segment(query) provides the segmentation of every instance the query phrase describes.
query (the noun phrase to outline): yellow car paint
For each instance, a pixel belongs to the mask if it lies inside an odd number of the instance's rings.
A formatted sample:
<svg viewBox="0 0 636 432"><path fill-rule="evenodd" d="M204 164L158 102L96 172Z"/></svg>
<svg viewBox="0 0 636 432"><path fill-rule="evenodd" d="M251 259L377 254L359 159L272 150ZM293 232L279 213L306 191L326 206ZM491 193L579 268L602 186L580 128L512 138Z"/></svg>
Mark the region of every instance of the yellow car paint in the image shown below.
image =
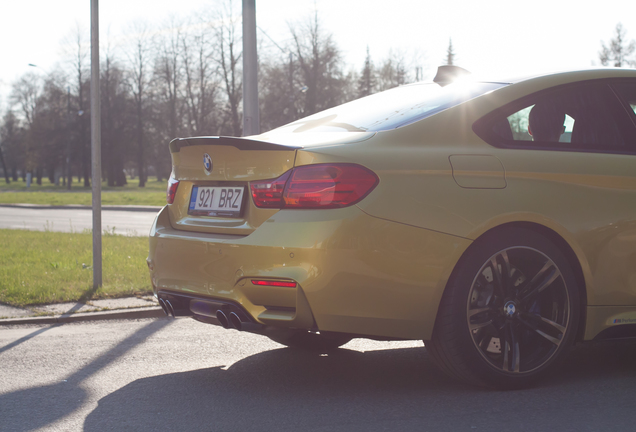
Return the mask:
<svg viewBox="0 0 636 432"><path fill-rule="evenodd" d="M636 155L496 148L483 141L471 128L474 122L498 107L545 88L590 79L613 77L636 77L636 71L602 70L552 75L517 83L396 130L353 134L348 142L346 133L320 144L322 138L304 132L294 144L294 134L278 135L274 131L251 139L302 148L242 151L232 146L189 146L172 153L174 177L180 181L175 202L160 212L151 233L149 258L153 287L238 302L259 323L280 326L409 339L430 339L438 306L449 276L471 243L487 232L506 224L519 224L547 231L562 241L580 269L586 305L584 339L588 339L636 314ZM295 166L334 162L360 164L376 173L381 182L364 200L351 207L329 210L281 210L256 208L247 188L251 180L274 179ZM192 185L220 185L229 183L247 186L244 216L237 219L188 216L187 211ZM254 287L250 282L255 278L296 281L298 288ZM205 152L222 165L207 175L200 160Z"/></svg>

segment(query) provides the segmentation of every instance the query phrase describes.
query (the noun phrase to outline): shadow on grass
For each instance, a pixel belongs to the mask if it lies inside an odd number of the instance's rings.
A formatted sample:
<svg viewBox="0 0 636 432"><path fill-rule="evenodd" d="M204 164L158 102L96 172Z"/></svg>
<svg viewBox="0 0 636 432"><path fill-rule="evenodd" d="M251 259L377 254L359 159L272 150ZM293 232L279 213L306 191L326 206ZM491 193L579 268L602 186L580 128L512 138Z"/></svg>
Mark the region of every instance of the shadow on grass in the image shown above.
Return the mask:
<svg viewBox="0 0 636 432"><path fill-rule="evenodd" d="M278 349L247 357L228 368L215 367L140 379L101 399L97 407L85 420L84 431L121 430L150 431L184 430L211 431L221 430L360 431L418 430L442 431L499 430L531 431L544 430L633 430L633 389L636 385L636 344L631 346L589 350L587 361L580 362L577 354L570 358L566 367L536 387L528 390L500 392L464 386L450 381L428 361L425 348L414 348L361 352L341 349L327 356L315 355L288 349ZM170 347L166 346L166 355L170 357Z"/></svg>
<svg viewBox="0 0 636 432"><path fill-rule="evenodd" d="M91 300L96 293L98 291L99 287L90 287L81 294L78 300L76 305L70 310L66 313L68 314L72 313L80 308L89 301Z"/></svg>
<svg viewBox="0 0 636 432"><path fill-rule="evenodd" d="M62 382L42 387L36 387L0 395L0 430L20 432L42 428L62 418L71 414L85 403L88 393L80 386L82 382L106 367L116 359L123 356L137 345L142 343L149 337L173 322L166 319L151 322L119 343L114 347L79 370ZM29 335L28 339L32 337L56 326L52 326ZM119 430L132 430L124 428Z"/></svg>

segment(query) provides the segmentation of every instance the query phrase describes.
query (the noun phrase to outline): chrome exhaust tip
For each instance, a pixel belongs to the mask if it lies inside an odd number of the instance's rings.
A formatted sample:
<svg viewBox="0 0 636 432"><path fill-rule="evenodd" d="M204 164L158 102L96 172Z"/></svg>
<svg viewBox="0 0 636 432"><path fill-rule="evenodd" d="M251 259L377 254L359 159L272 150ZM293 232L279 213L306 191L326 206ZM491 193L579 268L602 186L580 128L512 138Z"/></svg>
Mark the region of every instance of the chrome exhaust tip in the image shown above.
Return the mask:
<svg viewBox="0 0 636 432"><path fill-rule="evenodd" d="M164 300L165 305L167 310L168 310L168 316L170 316L174 318L176 317L175 314L174 309L170 301L168 300Z"/></svg>
<svg viewBox="0 0 636 432"><path fill-rule="evenodd" d="M229 319L231 326L240 331L242 330L242 323L240 318L235 312L231 312L229 315Z"/></svg>
<svg viewBox="0 0 636 432"><path fill-rule="evenodd" d="M159 304L161 307L164 313L168 316L170 315L164 300L160 298L158 300Z"/></svg>
<svg viewBox="0 0 636 432"><path fill-rule="evenodd" d="M220 324L223 328L228 329L230 325L227 315L221 310L216 311L216 317Z"/></svg>

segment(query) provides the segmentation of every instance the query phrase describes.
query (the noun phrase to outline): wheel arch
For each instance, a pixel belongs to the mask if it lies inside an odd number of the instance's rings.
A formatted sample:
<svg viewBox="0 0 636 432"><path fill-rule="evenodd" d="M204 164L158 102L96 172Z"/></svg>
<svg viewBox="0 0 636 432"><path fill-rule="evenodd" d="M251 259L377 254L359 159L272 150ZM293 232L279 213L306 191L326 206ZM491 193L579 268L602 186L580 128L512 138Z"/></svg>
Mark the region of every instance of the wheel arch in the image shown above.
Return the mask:
<svg viewBox="0 0 636 432"><path fill-rule="evenodd" d="M587 298L588 286L581 261L574 248L563 236L553 229L544 225L535 222L527 221L516 221L514 222L508 222L491 228L479 235L463 254L462 258L473 248L502 230L508 228L521 228L541 234L549 240L563 253L575 275L580 296L580 313L576 341L580 341L584 339L586 324L586 313L588 301ZM456 267L459 267L460 259Z"/></svg>

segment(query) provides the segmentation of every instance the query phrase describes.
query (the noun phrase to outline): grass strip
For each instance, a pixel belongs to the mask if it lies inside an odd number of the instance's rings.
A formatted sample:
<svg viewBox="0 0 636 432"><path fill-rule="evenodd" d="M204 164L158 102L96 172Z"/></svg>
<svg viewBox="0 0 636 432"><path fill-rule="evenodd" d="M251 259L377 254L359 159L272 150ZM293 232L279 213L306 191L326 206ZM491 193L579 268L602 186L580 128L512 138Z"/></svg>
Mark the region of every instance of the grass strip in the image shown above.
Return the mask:
<svg viewBox="0 0 636 432"><path fill-rule="evenodd" d="M92 199L91 188L85 188L74 183L71 191L67 191L63 186L56 186L44 180L42 185L32 184L28 190L24 181L19 180L8 184L0 181L0 204L16 204L67 205L71 204L80 205L92 205ZM138 187L138 179L130 180L128 184L122 187L108 187L106 183L102 183L102 205L146 205L163 206L166 202L166 182L149 181L144 188Z"/></svg>
<svg viewBox="0 0 636 432"><path fill-rule="evenodd" d="M150 280L145 260L148 253L148 240L145 238L106 234L102 238L103 270L103 286L96 291L92 290L92 236L90 232L80 233L38 232L34 231L1 229L0 234L0 303L16 306L22 306L106 298L113 298L141 294L147 294L151 292Z"/></svg>

